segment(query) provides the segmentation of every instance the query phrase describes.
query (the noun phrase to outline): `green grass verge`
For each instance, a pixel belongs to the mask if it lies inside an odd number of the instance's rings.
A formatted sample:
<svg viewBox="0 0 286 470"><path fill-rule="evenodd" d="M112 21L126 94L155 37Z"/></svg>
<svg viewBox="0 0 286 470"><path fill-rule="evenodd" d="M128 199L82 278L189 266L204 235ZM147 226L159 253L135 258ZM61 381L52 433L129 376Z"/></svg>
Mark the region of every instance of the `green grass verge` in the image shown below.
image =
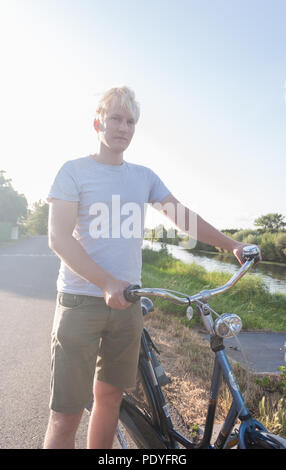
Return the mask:
<svg viewBox="0 0 286 470"><path fill-rule="evenodd" d="M286 331L286 295L270 293L268 287L259 276L249 273L232 288L224 294L213 298L210 302L210 306L220 314L228 312L235 313L241 317L244 329L271 331ZM163 250L158 252L148 249L143 249L142 286L147 287L157 287L168 288L184 292L190 295L197 293L204 289L210 289L225 284L232 274L214 271L210 273L196 263L186 264L174 258ZM153 298L155 304L163 311L176 314L185 319L185 308L157 298ZM195 314L192 321L184 320L184 323L188 325L200 324L200 318Z"/></svg>

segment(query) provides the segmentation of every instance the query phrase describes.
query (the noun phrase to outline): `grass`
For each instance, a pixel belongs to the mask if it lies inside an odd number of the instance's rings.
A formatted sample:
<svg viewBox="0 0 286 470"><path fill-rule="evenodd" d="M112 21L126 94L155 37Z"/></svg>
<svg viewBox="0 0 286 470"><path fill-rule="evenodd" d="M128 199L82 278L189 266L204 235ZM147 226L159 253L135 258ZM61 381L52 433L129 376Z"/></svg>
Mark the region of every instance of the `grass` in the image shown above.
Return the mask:
<svg viewBox="0 0 286 470"><path fill-rule="evenodd" d="M266 285L259 276L249 273L233 287L223 295L214 297L210 302L211 307L219 313L229 312L238 314L241 318L244 330L278 331L282 332L286 331L286 295L270 293ZM191 295L205 289L213 288L223 284L230 279L231 274L215 271L209 272L195 263L187 264L175 259L170 255L163 252L158 252L148 249L143 249L142 285L148 287L164 287L184 292ZM185 317L185 308L159 299L155 299L154 303L163 311L172 312L178 316ZM201 319L195 316L190 325L200 324ZM184 319L185 324L189 322Z"/></svg>
<svg viewBox="0 0 286 470"><path fill-rule="evenodd" d="M166 373L172 367L172 383L165 388L170 400L183 417L190 430L196 425L202 425L205 417L214 357L209 345L198 332L202 322L195 315L191 323L185 318L186 308L153 297L155 312L146 319L154 329L154 334L165 335L163 342L172 347L176 357L166 362ZM209 304L220 313L231 311L241 316L244 328L256 330L286 331L286 296L279 294L271 294L263 282L257 276L248 274L232 289L223 295L214 298ZM146 248L143 253L142 285L148 287L164 287L192 294L207 288L213 288L226 282L231 275L219 272L208 272L203 268L195 264L187 265L162 252L155 252ZM247 405L254 417L261 421L270 431L286 437L286 369L280 374L261 377L246 373L245 369L239 364L234 364L233 367L237 380L246 399ZM223 381L217 411L217 421L222 422L231 404L232 397ZM175 360L176 368L172 365Z"/></svg>

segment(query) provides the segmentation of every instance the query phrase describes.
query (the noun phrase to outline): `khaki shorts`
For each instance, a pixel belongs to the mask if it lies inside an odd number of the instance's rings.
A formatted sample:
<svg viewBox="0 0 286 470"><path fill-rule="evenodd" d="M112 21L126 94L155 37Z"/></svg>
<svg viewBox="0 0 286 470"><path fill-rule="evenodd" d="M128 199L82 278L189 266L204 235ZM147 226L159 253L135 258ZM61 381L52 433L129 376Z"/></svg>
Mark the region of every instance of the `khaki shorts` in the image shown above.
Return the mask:
<svg viewBox="0 0 286 470"><path fill-rule="evenodd" d="M93 397L93 383L95 378L124 390L131 389L135 387L141 335L143 327L143 319L140 302L130 305L126 310L116 310L107 306L103 298L65 293L58 293L56 310L52 334L51 363L51 389L50 408L55 411L65 413L75 413L85 408L91 401Z"/></svg>

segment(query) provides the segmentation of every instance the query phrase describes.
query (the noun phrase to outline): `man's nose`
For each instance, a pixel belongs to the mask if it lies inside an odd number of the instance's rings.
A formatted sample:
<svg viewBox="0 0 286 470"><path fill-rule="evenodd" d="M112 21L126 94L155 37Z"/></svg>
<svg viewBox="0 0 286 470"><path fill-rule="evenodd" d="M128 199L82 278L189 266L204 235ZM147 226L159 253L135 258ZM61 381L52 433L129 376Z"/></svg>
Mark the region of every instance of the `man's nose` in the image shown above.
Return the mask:
<svg viewBox="0 0 286 470"><path fill-rule="evenodd" d="M119 130L123 131L127 131L128 130L128 126L127 121L123 120L122 119L119 126Z"/></svg>

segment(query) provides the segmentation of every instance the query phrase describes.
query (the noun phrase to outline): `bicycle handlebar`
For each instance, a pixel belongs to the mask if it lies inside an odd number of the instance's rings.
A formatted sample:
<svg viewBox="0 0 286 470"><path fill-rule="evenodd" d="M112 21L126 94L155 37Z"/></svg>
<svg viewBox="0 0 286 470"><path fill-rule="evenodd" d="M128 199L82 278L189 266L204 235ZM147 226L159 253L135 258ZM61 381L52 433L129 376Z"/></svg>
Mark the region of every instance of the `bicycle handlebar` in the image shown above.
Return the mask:
<svg viewBox="0 0 286 470"><path fill-rule="evenodd" d="M245 263L241 267L238 272L234 274L231 278L225 285L209 290L204 290L197 294L191 296L174 290L158 288L142 288L138 285L131 285L126 288L123 293L124 296L127 301L133 303L137 301L141 296L150 295L163 298L177 304L184 305L190 305L195 302L199 301L206 302L213 296L224 293L235 285L249 270L253 265L259 261L260 257L260 249L255 245L245 246L243 250L243 258L245 259ZM181 297L177 297L179 293Z"/></svg>

